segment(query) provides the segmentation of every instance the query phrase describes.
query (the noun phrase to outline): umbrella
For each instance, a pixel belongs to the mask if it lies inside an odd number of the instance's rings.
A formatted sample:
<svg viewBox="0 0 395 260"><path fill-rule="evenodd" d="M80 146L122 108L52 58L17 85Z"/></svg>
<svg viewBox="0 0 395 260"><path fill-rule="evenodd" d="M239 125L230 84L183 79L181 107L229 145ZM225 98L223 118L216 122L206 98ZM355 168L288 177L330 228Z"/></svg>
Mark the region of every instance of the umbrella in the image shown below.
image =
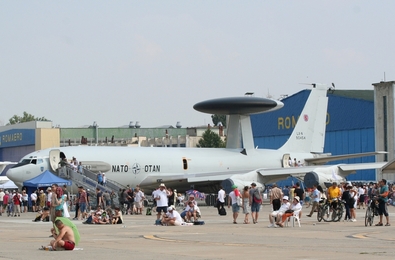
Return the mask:
<svg viewBox="0 0 395 260"><path fill-rule="evenodd" d="M198 199L204 200L206 196L205 195L205 194L196 190L189 190L185 192L187 193L185 194L190 195L194 195L195 198L200 198Z"/></svg>
<svg viewBox="0 0 395 260"><path fill-rule="evenodd" d="M69 219L65 217L57 217L56 220L61 220L63 224L69 227L73 230L74 234L75 244L77 246L80 240L80 234L75 224ZM59 231L55 225L54 226L56 230L56 233L59 233Z"/></svg>

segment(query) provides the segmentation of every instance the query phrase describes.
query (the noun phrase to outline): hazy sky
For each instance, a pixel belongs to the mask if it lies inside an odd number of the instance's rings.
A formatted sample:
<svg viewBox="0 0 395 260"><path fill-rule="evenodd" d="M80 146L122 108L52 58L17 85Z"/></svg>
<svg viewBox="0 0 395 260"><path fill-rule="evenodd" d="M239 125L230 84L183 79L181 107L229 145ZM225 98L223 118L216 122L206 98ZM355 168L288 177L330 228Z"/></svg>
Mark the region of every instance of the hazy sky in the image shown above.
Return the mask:
<svg viewBox="0 0 395 260"><path fill-rule="evenodd" d="M37 117L46 117L62 127L74 127L92 124L95 120L100 127L115 127L127 124L131 121L139 121L142 127L152 127L180 122L185 127L211 123L210 115L197 112L192 108L195 103L212 98L241 95L251 90L257 96L265 97L270 93L275 99L284 94L292 94L309 87L298 83L335 83L337 89L373 89L371 84L384 80L384 72L387 81L395 80L395 1L222 1L96 1L0 1L0 125L7 123L14 114L21 116L25 111Z"/></svg>

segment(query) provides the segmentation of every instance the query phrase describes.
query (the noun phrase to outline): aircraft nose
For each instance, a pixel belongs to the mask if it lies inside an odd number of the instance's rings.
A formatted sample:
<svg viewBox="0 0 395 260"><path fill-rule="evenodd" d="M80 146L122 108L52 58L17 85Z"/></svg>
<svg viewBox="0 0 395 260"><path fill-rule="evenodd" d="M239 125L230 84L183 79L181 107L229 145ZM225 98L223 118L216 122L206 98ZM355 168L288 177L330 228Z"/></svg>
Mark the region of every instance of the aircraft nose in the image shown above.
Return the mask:
<svg viewBox="0 0 395 260"><path fill-rule="evenodd" d="M19 169L17 168L11 168L7 170L6 175L8 178L14 182L19 182L21 181L21 177L22 177Z"/></svg>

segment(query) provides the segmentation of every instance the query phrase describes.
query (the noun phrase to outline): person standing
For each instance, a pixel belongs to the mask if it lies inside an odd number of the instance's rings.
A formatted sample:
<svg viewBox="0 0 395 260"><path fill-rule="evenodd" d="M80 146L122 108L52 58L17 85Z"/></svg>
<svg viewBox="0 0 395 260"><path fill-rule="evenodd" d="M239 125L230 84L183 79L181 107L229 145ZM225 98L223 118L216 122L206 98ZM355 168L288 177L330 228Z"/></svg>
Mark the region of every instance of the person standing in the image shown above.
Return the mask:
<svg viewBox="0 0 395 260"><path fill-rule="evenodd" d="M379 219L380 217L379 223L376 224L376 226L383 226L383 213L386 218L386 222L385 226L390 226L389 219L388 211L387 209L387 205L389 190L387 184L386 185L387 181L384 179L382 179L379 183L379 191L378 195L379 199L378 198L379 204Z"/></svg>
<svg viewBox="0 0 395 260"><path fill-rule="evenodd" d="M249 224L250 207L249 203L250 199L249 188L248 186L245 186L242 193L242 202L243 212L245 215L244 222L242 223L246 224Z"/></svg>
<svg viewBox="0 0 395 260"><path fill-rule="evenodd" d="M24 189L22 192L22 204L21 213L26 213L28 210L28 195L26 191Z"/></svg>
<svg viewBox="0 0 395 260"><path fill-rule="evenodd" d="M14 206L13 205L14 209L14 217L16 217L18 213L18 218L19 216L20 218L21 208L21 196L18 191L17 189L15 192L15 193L12 198Z"/></svg>
<svg viewBox="0 0 395 260"><path fill-rule="evenodd" d="M37 203L37 195L36 191L35 191L31 193L30 197L32 205L32 208L33 212L36 212L37 208L36 209Z"/></svg>
<svg viewBox="0 0 395 260"><path fill-rule="evenodd" d="M226 195L225 191L224 191L222 186L220 186L220 190L218 192L217 200L217 204L218 214L220 214L220 210L224 209L225 199L225 195Z"/></svg>
<svg viewBox="0 0 395 260"><path fill-rule="evenodd" d="M251 183L251 188L249 192L249 204L251 207L251 212L253 223L256 224L259 216L260 207L262 202L262 196L259 190L256 186L256 183Z"/></svg>
<svg viewBox="0 0 395 260"><path fill-rule="evenodd" d="M297 181L296 186L294 192L294 197L298 196L300 200L300 203L303 207L303 203L305 198L305 194L304 190L300 187L300 183L298 182Z"/></svg>
<svg viewBox="0 0 395 260"><path fill-rule="evenodd" d="M277 186L277 184L273 184L273 188L271 189L270 196L270 204L272 204L273 210L273 211L277 211L281 207L281 203L283 195L282 191Z"/></svg>
<svg viewBox="0 0 395 260"><path fill-rule="evenodd" d="M321 195L319 190L317 189L317 185L314 185L313 187L313 191L311 192L312 204L312 208L310 212L307 216L307 217L311 217L314 213L316 209L318 210L319 203L321 199Z"/></svg>
<svg viewBox="0 0 395 260"><path fill-rule="evenodd" d="M4 193L3 189L0 189L0 216L2 215L3 211L3 205L5 193Z"/></svg>
<svg viewBox="0 0 395 260"><path fill-rule="evenodd" d="M103 177L101 172L99 171L97 175L97 180L98 184L103 185Z"/></svg>
<svg viewBox="0 0 395 260"><path fill-rule="evenodd" d="M165 213L167 212L168 202L168 198L169 192L166 188L165 184L163 183L161 183L158 189L153 192L153 197L156 202L157 219L158 221L161 217L161 212Z"/></svg>
<svg viewBox="0 0 395 260"><path fill-rule="evenodd" d="M240 207L237 202L238 198L240 197L240 193L238 190L236 185L232 185L231 189L232 188L233 189L232 192L229 193L229 196L230 200L228 200L228 208L230 208L230 204L232 204L233 220L233 224L237 224L237 219L240 208Z"/></svg>

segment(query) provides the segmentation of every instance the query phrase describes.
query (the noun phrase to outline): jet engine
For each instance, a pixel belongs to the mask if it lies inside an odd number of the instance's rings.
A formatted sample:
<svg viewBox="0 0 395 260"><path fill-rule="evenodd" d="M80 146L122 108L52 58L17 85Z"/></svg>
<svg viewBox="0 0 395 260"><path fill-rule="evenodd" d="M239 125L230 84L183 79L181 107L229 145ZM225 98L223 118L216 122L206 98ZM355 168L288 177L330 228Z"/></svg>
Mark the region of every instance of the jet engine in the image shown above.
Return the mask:
<svg viewBox="0 0 395 260"><path fill-rule="evenodd" d="M223 180L221 184L226 193L228 193L232 191L232 186L235 185L237 186L239 190L243 190L244 186L246 186L250 187L251 185L251 183L255 182L257 187L257 188L261 190L261 192L265 191L265 186L264 184L259 182L252 179L251 180L247 180L243 178L237 178L239 177L243 177L243 175L235 175L230 178Z"/></svg>
<svg viewBox="0 0 395 260"><path fill-rule="evenodd" d="M304 183L306 188L312 188L314 184L315 185L321 185L324 189L324 187L328 188L333 185L332 184L333 182L337 182L338 184L347 181L342 177L338 175L325 173L317 171L313 171L305 174L304 179Z"/></svg>

